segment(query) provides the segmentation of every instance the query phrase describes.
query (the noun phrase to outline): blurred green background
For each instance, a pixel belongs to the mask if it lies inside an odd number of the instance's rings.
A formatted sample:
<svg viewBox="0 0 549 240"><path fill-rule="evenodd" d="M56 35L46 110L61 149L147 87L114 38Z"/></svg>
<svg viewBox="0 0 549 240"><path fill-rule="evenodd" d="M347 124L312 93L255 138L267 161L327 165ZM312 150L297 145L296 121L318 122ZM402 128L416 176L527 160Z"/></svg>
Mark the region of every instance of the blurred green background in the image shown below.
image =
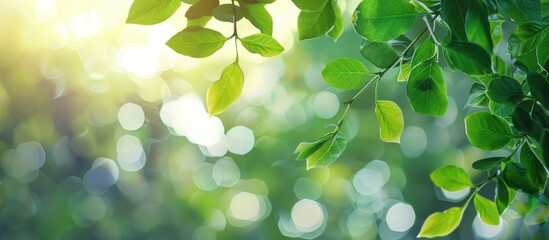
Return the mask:
<svg viewBox="0 0 549 240"><path fill-rule="evenodd" d="M465 168L474 179L481 179L484 174L469 167L473 161L485 156L485 152L470 146L464 135L463 117L473 110L465 107L472 81L458 73L445 71L449 97L448 113L439 119L413 113L406 99L404 83L396 83L396 72L390 72L381 81L380 98L395 100L404 111L406 124L401 145L382 143L373 109L373 94L366 94L354 105L348 130L353 139L342 157L330 167L306 171L304 161L295 160L294 149L298 142L317 139L329 130L326 126L342 112L341 102L350 98L352 93L340 92L323 83L320 73L324 64L335 57L359 57L360 40L350 26L337 43L327 38L297 43L295 29L298 11L290 1L279 1L267 7L275 19L274 35L287 50L282 57L267 59L241 52L241 63L246 81L242 96L226 113L210 118L204 107L205 92L209 84L217 79L222 69L234 59L234 47L230 43L209 59L194 59L178 55L163 43L185 26L184 6L169 21L153 26L128 25L124 23L132 0L0 0L0 239L283 239L287 238L322 239L414 239L424 219L434 211L441 211L466 197L468 191L444 192L434 188L429 179L432 170L450 163ZM547 226L539 226L547 210L519 194L512 208L504 214L504 221L498 226L485 226L471 210L466 212L460 228L449 238L538 238L548 231ZM347 20L359 1L339 1ZM211 22L208 26L230 35L231 24ZM242 22L240 34L254 33L254 29ZM491 186L482 195L492 197Z"/></svg>

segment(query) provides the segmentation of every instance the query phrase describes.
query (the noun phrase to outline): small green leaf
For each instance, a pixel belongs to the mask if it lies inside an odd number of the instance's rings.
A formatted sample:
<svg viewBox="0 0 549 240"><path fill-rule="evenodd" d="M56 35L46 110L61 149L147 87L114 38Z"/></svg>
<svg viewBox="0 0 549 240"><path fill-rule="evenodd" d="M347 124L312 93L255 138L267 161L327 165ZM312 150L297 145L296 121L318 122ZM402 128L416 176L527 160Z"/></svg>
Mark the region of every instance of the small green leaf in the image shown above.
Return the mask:
<svg viewBox="0 0 549 240"><path fill-rule="evenodd" d="M367 77L371 75L371 74L361 62L355 59L349 58L340 58L329 61L322 71L322 76L325 82L331 86L337 88L347 90L351 90L356 89L362 86L365 82Z"/></svg>
<svg viewBox="0 0 549 240"><path fill-rule="evenodd" d="M197 58L201 58L206 57L211 55L220 49L224 44L227 39L220 33L216 31L206 28L198 28L197 30L193 29L185 29L178 33L168 40L166 44L175 51L183 55Z"/></svg>
<svg viewBox="0 0 549 240"><path fill-rule="evenodd" d="M298 30L299 40L302 40L314 38L321 36L330 30L334 26L335 20L335 14L331 4L326 4L320 11L314 12L309 12L303 11L299 14L298 19Z"/></svg>
<svg viewBox="0 0 549 240"><path fill-rule="evenodd" d="M547 181L547 173L544 167L541 163L540 159L533 153L530 147L526 144L524 144L521 149L520 158L520 162L525 166L527 175L534 185L537 187L538 191L542 191L545 189L545 185Z"/></svg>
<svg viewBox="0 0 549 240"><path fill-rule="evenodd" d="M488 20L488 10L484 4L480 1L476 0L471 0L469 6L467 10L465 21L465 29L468 41L476 43L483 47L487 52L491 53L493 48L490 29L490 24Z"/></svg>
<svg viewBox="0 0 549 240"><path fill-rule="evenodd" d="M549 81L547 78L540 74L536 73L529 73L527 76L527 81L530 91L530 92L534 98L542 104L547 109L549 109Z"/></svg>
<svg viewBox="0 0 549 240"><path fill-rule="evenodd" d="M316 12L321 11L328 1L332 1L330 0L292 0L292 1L300 10L310 12Z"/></svg>
<svg viewBox="0 0 549 240"><path fill-rule="evenodd" d="M503 179L504 179L509 187L519 190L519 189L531 194L535 194L538 192L538 188L527 175L527 171L524 165L518 163L512 162L506 166L502 174Z"/></svg>
<svg viewBox="0 0 549 240"><path fill-rule="evenodd" d="M400 143L400 137L402 133L404 126L404 122L403 115L401 110L397 104L391 101L387 100L378 100L376 102L375 113L377 117L379 123L380 131L380 137L382 141L389 142Z"/></svg>
<svg viewBox="0 0 549 240"><path fill-rule="evenodd" d="M273 22L270 13L265 9L264 4L260 3L253 3L251 4L241 4L240 6L243 13L244 17L250 21L250 23L263 33L265 34L272 35Z"/></svg>
<svg viewBox="0 0 549 240"><path fill-rule="evenodd" d="M502 178L498 178L496 191L495 200L496 205L498 210L498 213L501 215L509 206L514 198L516 191L513 189L509 188Z"/></svg>
<svg viewBox="0 0 549 240"><path fill-rule="evenodd" d="M473 187L475 186L471 181L469 177L465 171L461 168L456 166L448 165L441 168L437 169L430 174L431 179L436 186L448 191L458 191L463 189L467 187Z"/></svg>
<svg viewBox="0 0 549 240"><path fill-rule="evenodd" d="M435 45L429 40L427 40L417 47L412 58L411 63L412 68L416 66L420 63L431 59L435 56L436 52L436 50Z"/></svg>
<svg viewBox="0 0 549 240"><path fill-rule="evenodd" d="M463 207L452 207L443 212L436 212L432 214L427 218L423 224L419 234L417 237L420 238L422 237L429 238L441 237L446 236L453 232L459 225L462 217L463 211Z"/></svg>
<svg viewBox="0 0 549 240"><path fill-rule="evenodd" d="M498 210L495 203L490 200L487 199L477 193L474 198L474 205L477 212L480 216L480 219L484 222L491 225L497 225L500 223L500 219L499 215Z"/></svg>
<svg viewBox="0 0 549 240"><path fill-rule="evenodd" d="M463 72L469 75L483 75L488 74L492 72L491 67L491 59L489 53L485 49L478 45L473 43L465 42L452 42L447 46L443 47L443 51L445 59L449 67L453 70L458 70Z"/></svg>
<svg viewBox="0 0 549 240"><path fill-rule="evenodd" d="M412 69L407 84L407 95L410 103L414 111L423 114L427 114L437 116L441 116L445 114L448 104L445 84L440 66L433 60L429 61L425 61L420 63Z"/></svg>
<svg viewBox="0 0 549 240"><path fill-rule="evenodd" d="M501 148L508 144L512 139L510 127L504 119L500 117L487 112L475 112L465 118L466 132L468 138L472 145L484 150L496 150Z"/></svg>
<svg viewBox="0 0 549 240"><path fill-rule="evenodd" d="M327 166L336 161L345 149L347 144L347 139L345 135L340 131L336 132L331 134L331 137L327 140L320 143L318 147L311 153L306 157L307 170L317 167Z"/></svg>
<svg viewBox="0 0 549 240"><path fill-rule="evenodd" d="M182 2L179 0L135 0L132 4L127 18L126 23L140 24L145 25L150 25L159 23L164 21L173 15L180 6Z"/></svg>
<svg viewBox="0 0 549 240"><path fill-rule="evenodd" d="M353 20L355 31L370 41L379 42L386 42L399 36L408 30L412 25L418 15L416 12L415 7L407 0L393 0L389 1L383 0L363 0L357 7L354 13L354 18Z"/></svg>
<svg viewBox="0 0 549 240"><path fill-rule="evenodd" d="M238 21L243 18L242 10L241 10L239 6L234 5L230 4L222 4L213 9L212 13L215 18L220 21L227 22L231 22Z"/></svg>
<svg viewBox="0 0 549 240"><path fill-rule="evenodd" d="M475 161L472 165L472 167L478 170L483 170L488 171L499 165L499 164L507 158L504 157L490 157L492 158L487 158Z"/></svg>
<svg viewBox="0 0 549 240"><path fill-rule="evenodd" d="M380 69L384 69L388 67L398 59L398 56L396 52L390 45L386 43L376 42L371 42L367 40L363 40L360 53L367 60Z"/></svg>
<svg viewBox="0 0 549 240"><path fill-rule="evenodd" d="M238 99L241 93L243 86L243 74L241 69L238 64L238 62L234 62L234 63L226 67L221 74L220 79L212 84L209 88L207 92L207 105L208 111L211 116L216 115L223 112L232 104Z"/></svg>
<svg viewBox="0 0 549 240"><path fill-rule="evenodd" d="M335 41L337 41L343 32L344 30L344 20L341 13L341 10L337 2L332 2L331 5L333 9L335 18L334 24L333 28L326 34L329 36Z"/></svg>
<svg viewBox="0 0 549 240"><path fill-rule="evenodd" d="M253 53L257 53L265 57L272 57L282 53L284 49L274 38L269 35L261 33L259 33L240 39L242 44L249 52Z"/></svg>
<svg viewBox="0 0 549 240"><path fill-rule="evenodd" d="M407 63L406 64L402 64L399 69L399 72L397 78L397 82L404 82L408 80L410 75L411 69L411 65Z"/></svg>
<svg viewBox="0 0 549 240"><path fill-rule="evenodd" d="M219 0L201 0L191 6L187 11L185 15L186 19L195 19L200 18L206 16L213 16L213 11L218 5L219 7Z"/></svg>
<svg viewBox="0 0 549 240"><path fill-rule="evenodd" d="M535 50L542 43L546 36L549 28L548 26L538 22L528 22L521 25L513 32L509 38L509 51L513 57L519 57L531 52Z"/></svg>
<svg viewBox="0 0 549 240"><path fill-rule="evenodd" d="M487 107L489 104L490 100L487 96L485 90L486 92L486 88L483 84L477 83L473 83L470 90L469 94L469 98L467 102L467 105L471 106L482 107Z"/></svg>
<svg viewBox="0 0 549 240"><path fill-rule="evenodd" d="M298 153L297 159L305 159L310 155L320 148L324 142L329 140L329 139L333 137L333 132L327 134L320 139L316 141L312 142L301 142L297 147L294 153Z"/></svg>
<svg viewBox="0 0 549 240"><path fill-rule="evenodd" d="M541 16L541 6L539 0L498 0L497 2L500 9L509 15L516 23L521 24L528 21L539 21Z"/></svg>
<svg viewBox="0 0 549 240"><path fill-rule="evenodd" d="M524 96L522 93L522 88L519 82L512 78L506 76L502 76L492 80L486 92L486 93L491 100L497 103L507 105L512 105L516 104L524 98Z"/></svg>

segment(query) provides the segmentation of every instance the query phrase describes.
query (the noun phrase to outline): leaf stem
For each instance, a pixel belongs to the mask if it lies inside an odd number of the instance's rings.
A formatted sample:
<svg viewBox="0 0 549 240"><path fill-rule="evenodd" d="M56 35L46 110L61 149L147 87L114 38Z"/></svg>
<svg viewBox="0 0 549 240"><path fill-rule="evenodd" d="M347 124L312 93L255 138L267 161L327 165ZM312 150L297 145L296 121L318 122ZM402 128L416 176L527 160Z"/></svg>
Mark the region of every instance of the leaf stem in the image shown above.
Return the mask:
<svg viewBox="0 0 549 240"><path fill-rule="evenodd" d="M230 0L233 6L232 12L233 10L233 35L235 38L235 44L236 60L234 61L238 62L239 58L238 46L238 42L239 38L237 29L236 8L235 2L234 0Z"/></svg>

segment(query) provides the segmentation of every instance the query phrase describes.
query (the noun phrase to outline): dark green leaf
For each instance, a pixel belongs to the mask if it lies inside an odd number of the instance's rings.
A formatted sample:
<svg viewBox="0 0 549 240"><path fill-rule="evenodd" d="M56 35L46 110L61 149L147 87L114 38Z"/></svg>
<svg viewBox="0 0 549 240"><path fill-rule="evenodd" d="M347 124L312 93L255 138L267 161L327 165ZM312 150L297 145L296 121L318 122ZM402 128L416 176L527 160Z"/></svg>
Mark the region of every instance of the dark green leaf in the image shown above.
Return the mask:
<svg viewBox="0 0 549 240"><path fill-rule="evenodd" d="M487 52L491 53L493 48L490 29L490 24L488 20L488 10L484 4L478 0L470 0L465 19L465 30L467 37L468 41L478 44L484 48Z"/></svg>
<svg viewBox="0 0 549 240"><path fill-rule="evenodd" d="M508 144L512 139L510 128L506 121L500 117L487 112L475 112L465 118L466 129L466 133L469 140L473 145L481 149L488 150L496 150L501 148Z"/></svg>
<svg viewBox="0 0 549 240"><path fill-rule="evenodd" d="M197 19L206 16L213 16L212 12L218 5L219 7L219 0L201 0L191 6L187 11L185 15L186 19Z"/></svg>
<svg viewBox="0 0 549 240"><path fill-rule="evenodd" d="M215 18L220 21L227 22L231 22L238 21L243 18L243 15L241 10L239 6L237 6L230 4L222 4L213 9L212 13Z"/></svg>
<svg viewBox="0 0 549 240"><path fill-rule="evenodd" d="M135 0L132 4L127 18L126 23L149 25L156 24L164 21L173 15L180 6L182 1L176 0Z"/></svg>
<svg viewBox="0 0 549 240"><path fill-rule="evenodd" d="M415 8L408 0L393 0L389 1L383 0L363 0L357 7L354 13L354 18L353 20L355 31L370 41L379 42L385 42L395 38L407 31L413 24L417 15Z"/></svg>
<svg viewBox="0 0 549 240"><path fill-rule="evenodd" d="M478 170L484 170L488 171L499 165L499 164L507 158L504 157L490 157L492 158L487 158L475 161L472 165L472 167Z"/></svg>
<svg viewBox="0 0 549 240"><path fill-rule="evenodd" d="M206 57L211 55L220 49L224 44L227 39L220 33L216 31L206 28L199 28L195 29L185 29L178 33L168 40L166 44L175 51L183 55L189 56L197 58L201 58Z"/></svg>
<svg viewBox="0 0 549 240"><path fill-rule="evenodd" d="M242 71L237 62L235 62L224 69L219 80L213 83L209 88L207 92L207 105L208 111L211 116L219 114L223 112L238 99L241 93L243 86L243 75Z"/></svg>
<svg viewBox="0 0 549 240"><path fill-rule="evenodd" d="M240 8L241 7L244 17L250 21L250 23L263 33L265 34L272 35L272 27L273 25L272 18L269 12L265 9L264 4L258 3L252 4L241 4Z"/></svg>
<svg viewBox="0 0 549 240"><path fill-rule="evenodd" d="M469 2L472 0L446 0L441 2L441 15L442 19L446 22L452 31L453 39L456 39L460 41L467 41L467 36L465 30L465 19L467 11L469 8Z"/></svg>
<svg viewBox="0 0 549 240"><path fill-rule="evenodd" d="M540 144L541 149L542 153L542 158L544 159L545 165L545 166L549 166L549 130L544 130L541 137Z"/></svg>
<svg viewBox="0 0 549 240"><path fill-rule="evenodd" d="M549 109L549 81L547 78L540 74L536 73L529 73L527 76L527 81L530 91L530 92L534 98L538 101L547 109Z"/></svg>
<svg viewBox="0 0 549 240"><path fill-rule="evenodd" d="M411 65L413 69L416 66L420 63L431 59L435 56L436 50L436 48L434 44L429 40L425 40L424 42L415 49L414 54L412 58Z"/></svg>
<svg viewBox="0 0 549 240"><path fill-rule="evenodd" d="M367 77L371 75L371 74L361 62L355 59L349 58L340 58L329 61L322 71L322 76L325 82L331 86L337 88L346 90L350 90L360 88L365 82Z"/></svg>
<svg viewBox="0 0 549 240"><path fill-rule="evenodd" d="M345 149L347 144L347 139L345 135L340 131L336 132L331 134L329 139L320 143L306 158L307 165L307 169L318 167L327 166L336 161Z"/></svg>
<svg viewBox="0 0 549 240"><path fill-rule="evenodd" d="M440 66L434 61L425 61L420 63L412 69L407 85L407 95L410 103L414 111L423 114L427 114L437 116L441 116L445 114L448 104L445 84Z"/></svg>
<svg viewBox="0 0 549 240"><path fill-rule="evenodd" d="M503 179L505 180L508 186L517 190L522 190L528 193L535 194L539 191L537 187L531 180L527 175L527 171L525 167L521 164L513 162L506 166L506 167L502 174Z"/></svg>
<svg viewBox="0 0 549 240"><path fill-rule="evenodd" d="M509 51L513 57L518 57L524 55L533 51L542 43L546 36L549 28L541 23L535 22L528 22L521 25L513 32L509 38Z"/></svg>
<svg viewBox="0 0 549 240"><path fill-rule="evenodd" d="M432 214L426 219L421 228L418 238L431 238L447 236L456 229L459 225L462 217L463 211L463 207L452 207L443 212L436 212Z"/></svg>
<svg viewBox="0 0 549 240"><path fill-rule="evenodd" d="M547 173L544 167L541 163L540 159L533 153L530 147L526 144L524 144L521 149L520 158L520 162L525 166L528 177L535 186L537 187L538 191L543 191L545 187L547 180Z"/></svg>
<svg viewBox="0 0 549 240"><path fill-rule="evenodd" d="M317 12L322 10L327 3L328 1L332 1L330 0L292 0L292 1L300 10L304 11L313 12Z"/></svg>
<svg viewBox="0 0 549 240"><path fill-rule="evenodd" d="M522 89L520 83L516 80L512 78L506 76L502 76L492 80L486 92L489 98L493 101L500 104L508 105L512 105L516 104L524 98L524 96L522 93Z"/></svg>
<svg viewBox="0 0 549 240"><path fill-rule="evenodd" d="M489 105L489 101L490 101L485 92L486 88L483 84L479 83L473 83L470 90L469 97L468 102L467 100L467 105L472 106L482 107L486 107Z"/></svg>
<svg viewBox="0 0 549 240"><path fill-rule="evenodd" d="M488 74L492 72L491 67L491 59L489 53L485 49L478 45L473 43L463 42L452 42L447 46L443 47L443 51L445 59L449 67L453 70L459 70L469 75L483 75Z"/></svg>
<svg viewBox="0 0 549 240"><path fill-rule="evenodd" d="M375 113L378 120L379 125L380 129L380 136L381 140L385 142L389 142L400 143L400 137L402 133L404 126L404 122L403 115L401 110L397 104L391 101L387 100L378 100L376 102Z"/></svg>
<svg viewBox="0 0 549 240"><path fill-rule="evenodd" d="M474 205L476 210L479 215L481 220L486 223L492 225L497 225L500 223L500 219L498 211L495 203L485 198L477 193L474 198Z"/></svg>
<svg viewBox="0 0 549 240"><path fill-rule="evenodd" d="M298 30L299 40L302 40L314 38L321 36L330 30L334 26L335 20L335 14L331 4L326 4L320 11L316 12L309 12L303 11L299 14L298 19Z"/></svg>
<svg viewBox="0 0 549 240"><path fill-rule="evenodd" d="M499 213L501 215L508 207L511 204L516 192L514 189L509 188L502 178L498 178L496 191L495 200L496 205Z"/></svg>
<svg viewBox="0 0 549 240"><path fill-rule="evenodd" d="M344 20L341 13L341 10L337 2L332 2L331 5L333 9L335 18L334 26L333 27L327 34L335 41L337 41L343 32L344 30Z"/></svg>
<svg viewBox="0 0 549 240"><path fill-rule="evenodd" d="M527 134L537 139L540 137L543 129L539 121L534 120L530 113L531 110L535 109L534 102L530 100L526 100L517 105L514 109L511 115L512 122L516 129L525 134Z"/></svg>
<svg viewBox="0 0 549 240"><path fill-rule="evenodd" d="M469 177L465 171L461 168L456 166L451 165L447 165L434 171L430 174L430 178L436 186L448 191L458 191L468 187L473 187L475 186L471 181Z"/></svg>
<svg viewBox="0 0 549 240"><path fill-rule="evenodd" d="M539 0L498 0L498 5L500 9L510 16L513 20L519 24L524 23L528 21L539 21L541 16L541 6Z"/></svg>
<svg viewBox="0 0 549 240"><path fill-rule="evenodd" d="M272 57L282 53L284 49L274 38L269 35L261 33L259 33L240 39L242 44L249 52L253 53L257 53L265 57Z"/></svg>
<svg viewBox="0 0 549 240"><path fill-rule="evenodd" d="M398 59L398 56L396 52L389 44L385 43L375 42L371 42L365 39L362 44L360 54L367 60L377 67L383 69L389 67L392 63Z"/></svg>

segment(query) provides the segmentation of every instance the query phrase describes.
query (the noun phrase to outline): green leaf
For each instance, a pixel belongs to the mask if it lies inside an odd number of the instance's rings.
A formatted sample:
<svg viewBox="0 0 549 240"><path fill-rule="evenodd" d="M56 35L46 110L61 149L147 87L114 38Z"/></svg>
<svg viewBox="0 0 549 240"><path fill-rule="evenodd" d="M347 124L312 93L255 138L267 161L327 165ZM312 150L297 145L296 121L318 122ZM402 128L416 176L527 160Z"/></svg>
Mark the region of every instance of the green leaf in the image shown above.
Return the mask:
<svg viewBox="0 0 549 240"><path fill-rule="evenodd" d="M535 123L532 118L529 112L532 108L532 104L536 104L529 101L524 101L517 105L514 109L511 115L512 122L515 128L519 131L525 134L529 134L534 133ZM538 127L540 128L535 130L542 130L541 126ZM540 133L542 132L537 132Z"/></svg>
<svg viewBox="0 0 549 240"><path fill-rule="evenodd" d="M188 19L197 19L206 16L213 16L213 11L218 5L219 7L219 0L200 0L189 8L184 16Z"/></svg>
<svg viewBox="0 0 549 240"><path fill-rule="evenodd" d="M484 150L496 150L502 148L510 142L512 138L510 128L506 121L500 117L487 112L475 112L465 118L466 131L467 137L472 144L477 147Z"/></svg>
<svg viewBox="0 0 549 240"><path fill-rule="evenodd" d="M299 14L298 19L298 30L299 40L309 39L318 37L324 34L330 30L334 26L335 20L335 14L331 4L326 4L320 11L314 12L309 12L303 11Z"/></svg>
<svg viewBox="0 0 549 240"><path fill-rule="evenodd" d="M513 189L509 188L502 178L498 178L496 191L495 200L496 205L498 210L498 213L501 215L509 206L514 198L516 191Z"/></svg>
<svg viewBox="0 0 549 240"><path fill-rule="evenodd" d="M359 88L365 83L367 77L371 75L371 74L361 62L355 59L349 58L339 58L329 61L322 71L322 76L325 82L331 86L337 88L347 90L351 90Z"/></svg>
<svg viewBox="0 0 549 240"><path fill-rule="evenodd" d="M180 6L182 1L176 0L135 0L132 4L127 18L126 23L140 24L145 25L150 25L159 23L164 21L173 15Z"/></svg>
<svg viewBox="0 0 549 240"><path fill-rule="evenodd" d="M500 163L506 159L505 157L490 157L492 158L487 158L475 161L472 165L472 167L478 170L482 170L489 171L500 164Z"/></svg>
<svg viewBox="0 0 549 240"><path fill-rule="evenodd" d="M333 9L335 18L334 25L332 29L327 33L334 41L337 41L343 32L344 30L344 20L341 13L341 10L337 2L332 2L331 5Z"/></svg>
<svg viewBox="0 0 549 240"><path fill-rule="evenodd" d="M387 43L373 42L367 40L363 40L360 53L364 58L370 62L375 66L381 69L384 69L388 67L398 59L398 56L395 50Z"/></svg>
<svg viewBox="0 0 549 240"><path fill-rule="evenodd" d="M320 143L306 158L307 166L307 170L317 167L327 166L336 161L345 149L347 144L347 139L345 135L340 131L336 132L331 134L331 137L327 140Z"/></svg>
<svg viewBox="0 0 549 240"><path fill-rule="evenodd" d="M546 36L548 31L549 27L541 23L535 22L528 22L521 25L513 32L509 38L508 42L509 46L509 51L513 57L517 57L522 56L535 50L542 43Z"/></svg>
<svg viewBox="0 0 549 240"><path fill-rule="evenodd" d="M408 80L410 75L411 69L411 65L407 63L405 64L401 64L397 78L397 82L404 82Z"/></svg>
<svg viewBox="0 0 549 240"><path fill-rule="evenodd" d="M547 173L544 167L541 163L541 160L536 156L528 145L524 144L521 149L520 158L520 162L525 166L527 175L531 182L536 186L538 191L542 191L545 189L545 185L547 181Z"/></svg>
<svg viewBox="0 0 549 240"><path fill-rule="evenodd" d="M417 237L420 238L422 237L429 238L441 237L446 236L453 232L459 225L462 217L463 211L463 207L452 207L443 212L436 212L432 214L427 218L423 224L419 234Z"/></svg>
<svg viewBox="0 0 549 240"><path fill-rule="evenodd" d="M259 33L240 39L242 44L249 52L253 53L257 53L265 57L272 57L282 53L284 49L274 38L269 35L261 33Z"/></svg>
<svg viewBox="0 0 549 240"><path fill-rule="evenodd" d="M220 33L216 31L206 28L198 28L196 29L185 29L175 35L168 40L166 44L175 51L183 55L198 58L208 57L220 49L224 44L227 39Z"/></svg>
<svg viewBox="0 0 549 240"><path fill-rule="evenodd" d="M479 83L473 83L470 90L469 94L469 98L467 102L467 105L471 106L482 107L487 107L489 104L490 100L487 96L485 90L486 92L486 88L483 84Z"/></svg>
<svg viewBox="0 0 549 240"><path fill-rule="evenodd" d="M478 0L471 0L469 6L467 10L465 21L465 30L467 37L468 41L478 44L484 48L487 52L491 53L493 48L490 29L490 24L488 20L488 10L484 4Z"/></svg>
<svg viewBox="0 0 549 240"><path fill-rule="evenodd" d="M461 168L456 166L448 165L441 168L437 169L430 174L430 177L434 184L436 186L448 191L458 191L463 189L467 187L473 187L475 186L471 181L469 177L465 171Z"/></svg>
<svg viewBox="0 0 549 240"><path fill-rule="evenodd" d="M196 30L200 30L200 29L205 27L207 24L212 18L212 16L206 16L196 19L188 19L187 22L187 29L188 27L191 31ZM199 27L200 28L195 28L195 27Z"/></svg>
<svg viewBox="0 0 549 240"><path fill-rule="evenodd" d="M502 76L492 80L486 92L489 98L493 101L500 104L508 105L512 105L516 104L524 98L524 96L522 93L522 89L520 83L516 80L512 78L506 76Z"/></svg>
<svg viewBox="0 0 549 240"><path fill-rule="evenodd" d="M226 67L221 74L220 79L212 84L209 88L207 92L207 105L208 111L211 116L216 115L223 112L232 104L238 99L241 93L243 86L243 74L241 69L238 64L238 62L234 62L234 63Z"/></svg>
<svg viewBox="0 0 549 240"><path fill-rule="evenodd" d="M500 9L510 16L513 20L519 24L529 21L539 21L541 16L541 6L539 0L498 0L498 5Z"/></svg>
<svg viewBox="0 0 549 240"><path fill-rule="evenodd" d="M489 18L490 28L491 37L494 46L498 44L503 38L504 35L503 32L502 24L505 22L505 18L503 16L499 15L494 15Z"/></svg>
<svg viewBox="0 0 549 240"><path fill-rule="evenodd" d="M329 139L333 137L333 132L327 134L320 139L316 141L312 142L301 142L297 147L294 153L298 153L297 159L305 159L310 155L320 148L324 142L328 141Z"/></svg>
<svg viewBox="0 0 549 240"><path fill-rule="evenodd" d="M526 78L530 91L530 92L534 98L538 101L547 109L549 109L549 80L545 77L542 75L538 73L529 73Z"/></svg>
<svg viewBox="0 0 549 240"><path fill-rule="evenodd" d="M310 12L316 12L321 11L328 1L332 1L330 0L292 0L292 1L300 10Z"/></svg>
<svg viewBox="0 0 549 240"><path fill-rule="evenodd" d="M414 111L423 114L427 114L437 116L441 116L445 114L448 104L448 100L446 94L446 89L441 67L433 60L431 61L425 61L419 64L412 69L407 84L407 95L410 103Z"/></svg>
<svg viewBox="0 0 549 240"><path fill-rule="evenodd" d="M512 105L504 105L496 103L492 101L490 101L489 106L490 112L491 112L501 117L507 117L511 115L514 109L514 106Z"/></svg>
<svg viewBox="0 0 549 240"><path fill-rule="evenodd" d="M469 2L472 0L446 0L441 2L441 15L442 19L446 22L452 31L453 39L456 39L460 41L467 41L467 36L465 30L465 20L467 11L469 8Z"/></svg>
<svg viewBox="0 0 549 240"><path fill-rule="evenodd" d="M524 165L517 163L513 162L506 166L506 167L502 173L502 177L506 182L508 186L515 189L524 191L531 194L535 194L538 192L538 188L527 175L527 171Z"/></svg>
<svg viewBox="0 0 549 240"><path fill-rule="evenodd" d="M250 21L250 23L263 33L265 34L272 35L273 22L270 13L265 9L264 4L260 3L254 3L252 4L241 4L240 6L243 12L244 17Z"/></svg>
<svg viewBox="0 0 549 240"><path fill-rule="evenodd" d="M417 15L415 8L408 0L393 0L389 1L383 0L363 0L357 7L354 13L354 18L353 20L355 31L370 41L379 42L385 42L399 36L405 32L411 27L415 20Z"/></svg>
<svg viewBox="0 0 549 240"><path fill-rule="evenodd" d="M490 225L498 225L500 222L500 217L495 203L490 200L489 200L482 196L477 193L474 198L474 205L477 212L480 216L480 219L484 222Z"/></svg>
<svg viewBox="0 0 549 240"><path fill-rule="evenodd" d="M380 136L381 140L385 142L389 142L400 143L400 139L404 126L404 122L403 115L401 110L397 104L391 101L387 100L378 100L376 102L375 113L378 120L379 125L380 129Z"/></svg>
<svg viewBox="0 0 549 240"><path fill-rule="evenodd" d="M227 22L231 22L238 21L243 18L242 10L241 10L239 6L234 5L230 4L222 4L213 9L212 13L215 18L220 21Z"/></svg>
<svg viewBox="0 0 549 240"><path fill-rule="evenodd" d="M420 63L431 59L435 56L436 52L436 50L435 46L430 40L426 40L420 45L415 49L414 54L412 58L411 63L412 69Z"/></svg>
<svg viewBox="0 0 549 240"><path fill-rule="evenodd" d="M443 51L445 59L449 67L453 70L459 70L469 75L483 75L488 74L492 72L491 67L491 60L490 56L486 50L477 44L465 42L452 42L447 46L443 47Z"/></svg>

